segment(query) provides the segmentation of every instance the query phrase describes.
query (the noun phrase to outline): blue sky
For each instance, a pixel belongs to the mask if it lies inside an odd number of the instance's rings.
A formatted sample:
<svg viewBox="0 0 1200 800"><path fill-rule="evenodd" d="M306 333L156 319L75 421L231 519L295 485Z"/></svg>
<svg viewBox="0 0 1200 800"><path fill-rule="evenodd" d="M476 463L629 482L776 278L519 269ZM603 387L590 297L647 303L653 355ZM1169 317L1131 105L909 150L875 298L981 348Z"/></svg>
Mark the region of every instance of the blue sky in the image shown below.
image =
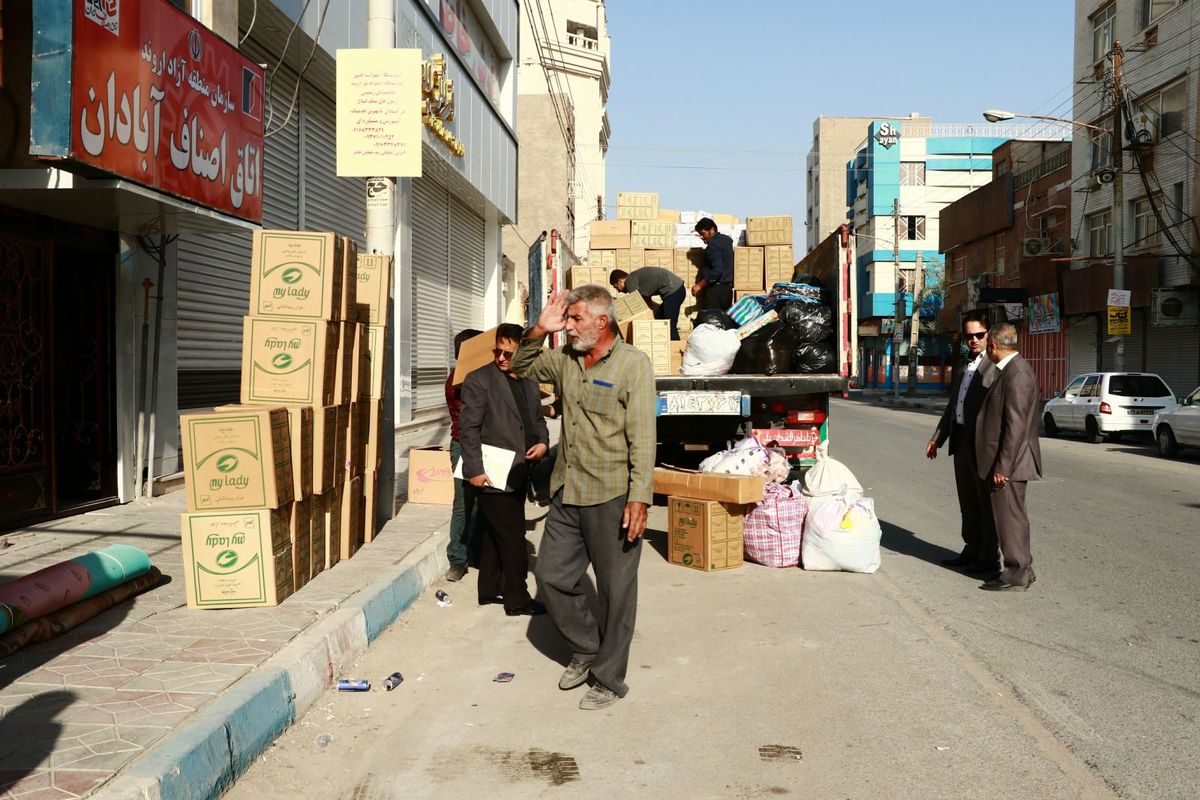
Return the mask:
<svg viewBox="0 0 1200 800"><path fill-rule="evenodd" d="M831 2L766 0L732 3L707 0L608 0L612 85L607 109L613 131L607 161L607 215L614 216L617 191L659 191L663 208L708 210L744 216L791 213L795 219L797 251L804 252L805 161L816 116L906 115L915 111L941 122L982 123L981 110L994 107L1029 113L1070 116L1072 93L1073 3L1069 0L1010 0L1001 4L956 0Z"/></svg>

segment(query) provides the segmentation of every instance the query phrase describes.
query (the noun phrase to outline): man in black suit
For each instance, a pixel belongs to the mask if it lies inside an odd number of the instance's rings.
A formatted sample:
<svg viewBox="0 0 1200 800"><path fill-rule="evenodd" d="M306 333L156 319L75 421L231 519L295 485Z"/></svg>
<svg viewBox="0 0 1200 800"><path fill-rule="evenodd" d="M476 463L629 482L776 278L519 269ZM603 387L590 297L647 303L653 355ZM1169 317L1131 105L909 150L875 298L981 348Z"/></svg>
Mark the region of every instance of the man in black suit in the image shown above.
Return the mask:
<svg viewBox="0 0 1200 800"><path fill-rule="evenodd" d="M998 577L982 584L981 589L994 591L1025 590L1035 581L1030 548L1030 528L1025 499L1027 481L1040 479L1042 474L1038 426L1038 388L1035 373L1029 364L1017 351L1018 338L1015 326L1001 323L991 332L987 355L996 365L998 374L980 409L976 423L977 475L991 487L990 500L998 536L1003 565Z"/></svg>
<svg viewBox="0 0 1200 800"><path fill-rule="evenodd" d="M991 575L996 572L998 543L989 498L989 488L977 475L975 423L983 399L996 376L996 369L985 353L987 346L989 323L985 314L971 313L964 319L962 331L968 354L956 368L950 390L949 401L926 449L927 458L936 459L938 448L948 441L953 463L962 523L961 534L965 546L959 555L941 562L945 566L960 568L967 572Z"/></svg>
<svg viewBox="0 0 1200 800"><path fill-rule="evenodd" d="M548 430L542 415L537 384L520 378L511 370L512 359L522 339L524 329L514 324L502 324L497 329L493 364L472 371L463 382L460 433L464 478L479 491L478 507L489 525L482 542L478 582L479 604L502 602L508 616L544 614L544 606L532 600L527 588L528 556L525 534L525 500L531 464L545 457L548 450ZM493 485L484 468L482 450L484 444L513 451L515 455L505 486Z"/></svg>

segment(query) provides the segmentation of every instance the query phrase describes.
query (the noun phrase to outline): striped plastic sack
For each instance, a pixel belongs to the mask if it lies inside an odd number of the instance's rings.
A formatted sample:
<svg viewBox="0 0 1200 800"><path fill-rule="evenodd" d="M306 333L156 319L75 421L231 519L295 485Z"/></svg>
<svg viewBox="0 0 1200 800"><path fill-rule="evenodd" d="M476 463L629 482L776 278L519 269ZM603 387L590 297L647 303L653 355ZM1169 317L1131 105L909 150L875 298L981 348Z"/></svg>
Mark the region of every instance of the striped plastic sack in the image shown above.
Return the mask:
<svg viewBox="0 0 1200 800"><path fill-rule="evenodd" d="M764 488L764 499L745 514L743 522L743 536L745 557L765 566L778 568L795 567L799 564L803 530L808 508L807 501L796 485L786 485L767 483Z"/></svg>
<svg viewBox="0 0 1200 800"><path fill-rule="evenodd" d="M756 296L749 296L739 299L726 313L740 326L744 325L760 316L764 313L763 305Z"/></svg>

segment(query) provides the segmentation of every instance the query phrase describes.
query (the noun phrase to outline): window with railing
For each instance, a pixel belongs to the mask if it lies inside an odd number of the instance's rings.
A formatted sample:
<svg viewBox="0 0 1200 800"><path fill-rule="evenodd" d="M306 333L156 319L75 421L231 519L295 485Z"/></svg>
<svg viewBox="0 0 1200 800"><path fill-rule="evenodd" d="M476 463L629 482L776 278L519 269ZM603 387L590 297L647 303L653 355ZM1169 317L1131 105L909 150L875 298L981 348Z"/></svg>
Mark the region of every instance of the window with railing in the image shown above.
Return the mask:
<svg viewBox="0 0 1200 800"><path fill-rule="evenodd" d="M926 185L926 166L925 162L901 162L900 167L900 182L902 186L922 186Z"/></svg>
<svg viewBox="0 0 1200 800"><path fill-rule="evenodd" d="M594 51L599 49L598 32L596 27L569 20L567 20L567 41L568 45Z"/></svg>
<svg viewBox="0 0 1200 800"><path fill-rule="evenodd" d="M1142 29L1154 23L1163 15L1177 6L1183 4L1187 0L1140 0L1140 22Z"/></svg>
<svg viewBox="0 0 1200 800"><path fill-rule="evenodd" d="M1093 40L1092 60L1096 61L1102 58L1111 50L1114 38L1115 2L1110 4L1092 16Z"/></svg>
<svg viewBox="0 0 1200 800"><path fill-rule="evenodd" d="M1152 124L1156 124L1158 138L1164 138L1185 129L1187 97L1187 81L1185 77L1160 90L1141 98L1137 104L1137 110L1148 117Z"/></svg>
<svg viewBox="0 0 1200 800"><path fill-rule="evenodd" d="M1159 242L1160 227L1150 199L1146 198L1141 198L1131 203L1131 208L1134 226L1134 239L1131 245L1136 248L1155 247ZM1162 201L1161 196L1156 196L1155 200L1161 207Z"/></svg>
<svg viewBox="0 0 1200 800"><path fill-rule="evenodd" d="M1088 255L1094 257L1109 256L1112 252L1112 218L1110 210L1087 216L1088 240L1089 244Z"/></svg>

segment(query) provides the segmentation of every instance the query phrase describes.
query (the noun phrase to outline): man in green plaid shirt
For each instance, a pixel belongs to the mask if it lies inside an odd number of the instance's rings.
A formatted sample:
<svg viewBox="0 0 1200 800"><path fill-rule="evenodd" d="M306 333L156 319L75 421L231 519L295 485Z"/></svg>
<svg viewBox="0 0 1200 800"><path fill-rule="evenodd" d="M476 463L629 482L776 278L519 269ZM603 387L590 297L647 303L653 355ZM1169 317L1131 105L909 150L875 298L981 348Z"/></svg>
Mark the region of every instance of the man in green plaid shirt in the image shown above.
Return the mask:
<svg viewBox="0 0 1200 800"><path fill-rule="evenodd" d="M574 689L592 677L592 685L579 708L590 710L607 707L627 693L626 676L637 606L637 573L648 508L651 501L656 440L656 395L649 357L620 338L612 296L605 287L590 285L553 295L517 350L511 369L523 378L554 385L563 407L559 452L551 480L551 503L535 571L550 617L573 651L572 660L560 680L560 689ZM584 582L589 562L595 571L597 595L605 613L598 615L590 608ZM567 344L558 350L543 350L545 336L565 330ZM602 628L596 617L607 620Z"/></svg>

